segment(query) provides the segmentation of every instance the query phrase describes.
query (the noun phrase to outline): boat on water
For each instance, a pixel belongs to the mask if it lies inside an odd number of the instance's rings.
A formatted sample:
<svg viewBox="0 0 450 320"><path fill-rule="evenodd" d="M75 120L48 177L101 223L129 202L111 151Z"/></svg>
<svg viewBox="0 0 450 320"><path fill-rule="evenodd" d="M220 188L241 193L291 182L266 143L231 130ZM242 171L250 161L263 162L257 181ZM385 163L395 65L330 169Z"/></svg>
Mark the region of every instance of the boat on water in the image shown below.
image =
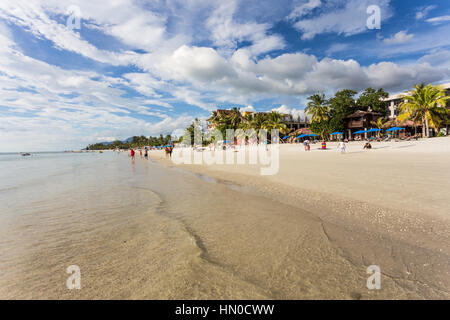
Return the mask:
<svg viewBox="0 0 450 320"><path fill-rule="evenodd" d="M31 154L29 153L21 153L21 156L31 156Z"/></svg>

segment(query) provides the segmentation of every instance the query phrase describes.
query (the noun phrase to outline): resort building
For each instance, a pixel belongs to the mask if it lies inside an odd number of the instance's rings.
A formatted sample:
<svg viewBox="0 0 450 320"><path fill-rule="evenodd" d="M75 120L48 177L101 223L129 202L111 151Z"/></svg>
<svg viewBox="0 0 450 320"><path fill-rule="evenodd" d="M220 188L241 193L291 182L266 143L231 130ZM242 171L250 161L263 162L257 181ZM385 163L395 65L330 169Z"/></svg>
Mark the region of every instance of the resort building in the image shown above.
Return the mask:
<svg viewBox="0 0 450 320"><path fill-rule="evenodd" d="M378 118L382 116L382 114L374 112L368 111L363 111L359 110L354 113L344 118L344 123L345 131L344 136L350 139L354 139L354 133L358 131L366 131L374 127L373 122L376 122ZM367 133L365 133L360 135L361 139L364 136L365 139L367 139Z"/></svg>
<svg viewBox="0 0 450 320"><path fill-rule="evenodd" d="M394 121L397 119L399 112L399 106L403 99L403 98L408 92L403 93L392 95L383 100L388 103L389 115L389 120ZM421 131L422 126L418 125L414 126L414 123L411 121L406 121L400 125L405 128L407 133L414 134ZM440 84L446 91L446 96L450 96L450 83ZM448 101L446 106L450 113L450 101ZM448 123L446 126L446 134L449 134L448 127ZM435 134L434 129L430 129L434 132L432 133Z"/></svg>
<svg viewBox="0 0 450 320"><path fill-rule="evenodd" d="M300 129L307 128L308 126L308 122L306 117L302 120L299 115L295 117L291 114L283 114L281 118L281 121L286 124L290 131L296 131Z"/></svg>
<svg viewBox="0 0 450 320"><path fill-rule="evenodd" d="M397 118L399 110L399 105L402 101L402 99L408 92L407 93L403 93L392 95L391 95L387 98L383 100L388 103L389 112L389 119L394 120ZM450 97L450 83L447 83L439 85L442 86L446 91L446 95ZM450 102L447 103L447 108L450 108Z"/></svg>

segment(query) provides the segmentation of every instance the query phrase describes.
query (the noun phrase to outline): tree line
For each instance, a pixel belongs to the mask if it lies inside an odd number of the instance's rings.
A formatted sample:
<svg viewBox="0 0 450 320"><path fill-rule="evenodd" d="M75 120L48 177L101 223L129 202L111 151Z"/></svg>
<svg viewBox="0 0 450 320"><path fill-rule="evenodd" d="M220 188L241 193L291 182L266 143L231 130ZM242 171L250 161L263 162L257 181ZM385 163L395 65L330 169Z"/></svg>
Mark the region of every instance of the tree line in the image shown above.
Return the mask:
<svg viewBox="0 0 450 320"><path fill-rule="evenodd" d="M162 134L158 137L152 137L154 136L146 137L142 135L140 136L134 136L130 139L123 141L117 140L110 143L104 143L106 142L91 144L86 147L86 150L102 150L121 149L142 148L146 146L162 146L167 145L173 143L173 139L171 135L162 136Z"/></svg>

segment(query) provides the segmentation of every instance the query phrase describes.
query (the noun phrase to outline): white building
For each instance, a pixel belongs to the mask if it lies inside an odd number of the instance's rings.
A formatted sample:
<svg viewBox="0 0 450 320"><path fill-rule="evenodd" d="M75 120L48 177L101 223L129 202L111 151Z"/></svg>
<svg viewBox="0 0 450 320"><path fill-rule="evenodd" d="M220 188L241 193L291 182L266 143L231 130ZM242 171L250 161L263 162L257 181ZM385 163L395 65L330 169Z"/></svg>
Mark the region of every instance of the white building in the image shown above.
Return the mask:
<svg viewBox="0 0 450 320"><path fill-rule="evenodd" d="M390 111L389 118L389 119L394 120L398 115L398 107L401 102L402 102L402 99L408 92L404 93L403 93L392 95L391 95L387 98L383 100L387 102L388 102L388 107ZM442 86L446 91L446 95L450 97L450 83L447 83L439 85ZM449 107L449 105L446 106Z"/></svg>

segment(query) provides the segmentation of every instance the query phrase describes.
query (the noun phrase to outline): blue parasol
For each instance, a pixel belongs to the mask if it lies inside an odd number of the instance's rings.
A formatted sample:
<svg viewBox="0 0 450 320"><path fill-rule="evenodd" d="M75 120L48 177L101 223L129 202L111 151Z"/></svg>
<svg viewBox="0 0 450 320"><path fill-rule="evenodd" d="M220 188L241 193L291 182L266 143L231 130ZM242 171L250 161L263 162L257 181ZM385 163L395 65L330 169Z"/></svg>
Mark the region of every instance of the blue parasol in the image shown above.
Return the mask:
<svg viewBox="0 0 450 320"><path fill-rule="evenodd" d="M331 135L336 135L343 134L343 132L335 132L331 133Z"/></svg>
<svg viewBox="0 0 450 320"><path fill-rule="evenodd" d="M403 130L404 128L397 127L393 127L387 130L386 131L386 132L390 132L394 131Z"/></svg>

